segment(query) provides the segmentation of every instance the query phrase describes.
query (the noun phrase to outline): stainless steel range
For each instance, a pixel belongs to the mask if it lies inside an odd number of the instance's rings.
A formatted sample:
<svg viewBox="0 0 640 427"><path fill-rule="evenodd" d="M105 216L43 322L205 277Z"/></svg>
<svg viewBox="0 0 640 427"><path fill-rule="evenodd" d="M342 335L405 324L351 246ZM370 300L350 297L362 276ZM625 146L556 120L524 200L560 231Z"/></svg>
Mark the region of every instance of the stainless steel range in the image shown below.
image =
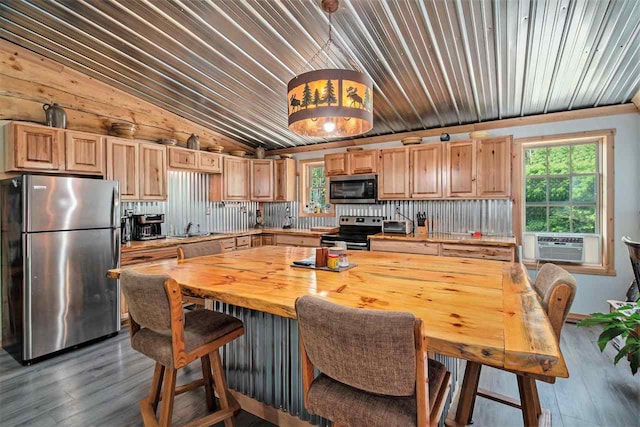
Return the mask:
<svg viewBox="0 0 640 427"><path fill-rule="evenodd" d="M368 236L382 232L382 224L385 217L379 216L341 216L339 219L339 234L329 234L321 236L321 245L325 247L330 247L335 246L337 242L344 241L347 245L347 249L354 250L369 250L369 245Z"/></svg>

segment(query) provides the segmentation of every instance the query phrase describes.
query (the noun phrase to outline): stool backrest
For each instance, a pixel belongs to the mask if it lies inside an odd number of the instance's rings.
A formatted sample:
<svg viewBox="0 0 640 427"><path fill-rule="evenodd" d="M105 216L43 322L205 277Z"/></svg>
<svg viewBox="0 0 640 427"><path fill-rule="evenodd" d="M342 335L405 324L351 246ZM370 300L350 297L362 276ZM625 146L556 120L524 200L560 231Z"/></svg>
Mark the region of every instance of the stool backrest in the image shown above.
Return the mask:
<svg viewBox="0 0 640 427"><path fill-rule="evenodd" d="M120 274L120 282L122 290L128 305L130 317L141 327L148 328L157 332L167 331L171 329L171 314L168 296L165 289L165 283L170 277L166 275L154 275L142 274L129 270L123 270Z"/></svg>
<svg viewBox="0 0 640 427"><path fill-rule="evenodd" d="M536 277L534 288L540 297L542 305L546 312L550 320L557 338L560 339L561 330L568 315L577 290L577 285L574 277L564 269L554 264L546 263L540 269Z"/></svg>
<svg viewBox="0 0 640 427"><path fill-rule="evenodd" d="M640 242L632 241L629 237L625 236L622 240L627 246L629 253L630 259L634 273L636 283L640 288Z"/></svg>
<svg viewBox="0 0 640 427"><path fill-rule="evenodd" d="M177 249L178 255L178 259L185 259L203 256L212 255L218 254L223 252L222 244L218 241L214 240L209 240L211 241L206 241L181 245Z"/></svg>
<svg viewBox="0 0 640 427"><path fill-rule="evenodd" d="M416 319L411 313L347 308L312 296L302 296L296 302L296 309L303 347L311 363L323 373L337 381L368 392L392 396L412 396L416 389Z"/></svg>

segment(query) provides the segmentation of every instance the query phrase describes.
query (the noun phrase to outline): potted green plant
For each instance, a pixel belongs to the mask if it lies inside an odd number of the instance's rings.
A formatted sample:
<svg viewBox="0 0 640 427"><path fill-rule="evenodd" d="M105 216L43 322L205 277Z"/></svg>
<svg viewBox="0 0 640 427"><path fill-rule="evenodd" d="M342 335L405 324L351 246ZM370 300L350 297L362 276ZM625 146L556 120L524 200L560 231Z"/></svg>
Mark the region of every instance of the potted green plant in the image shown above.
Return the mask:
<svg viewBox="0 0 640 427"><path fill-rule="evenodd" d="M620 335L625 345L620 348L614 360L615 365L626 355L630 363L630 367L633 375L636 374L640 365L640 308L636 305L626 305L608 313L594 313L589 316L578 323L578 326L587 327L591 327L597 325L601 325L605 328L598 338L598 346L602 352L609 342Z"/></svg>

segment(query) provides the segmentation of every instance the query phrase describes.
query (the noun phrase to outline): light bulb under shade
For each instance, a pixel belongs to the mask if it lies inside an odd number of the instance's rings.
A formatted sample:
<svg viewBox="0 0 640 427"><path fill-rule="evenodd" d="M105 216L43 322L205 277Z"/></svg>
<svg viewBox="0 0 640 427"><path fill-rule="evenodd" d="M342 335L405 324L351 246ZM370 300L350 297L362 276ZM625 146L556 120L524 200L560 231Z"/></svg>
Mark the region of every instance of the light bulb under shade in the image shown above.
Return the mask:
<svg viewBox="0 0 640 427"><path fill-rule="evenodd" d="M336 127L335 122L331 121L328 121L323 124L323 128L325 132L330 133L334 131Z"/></svg>

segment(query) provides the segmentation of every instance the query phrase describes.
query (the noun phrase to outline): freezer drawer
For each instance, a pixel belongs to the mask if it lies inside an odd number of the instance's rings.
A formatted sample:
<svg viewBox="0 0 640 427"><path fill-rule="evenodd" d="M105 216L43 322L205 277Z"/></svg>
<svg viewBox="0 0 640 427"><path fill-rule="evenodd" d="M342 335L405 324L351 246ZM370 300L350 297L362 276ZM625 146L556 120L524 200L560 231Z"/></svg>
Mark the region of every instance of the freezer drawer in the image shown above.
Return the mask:
<svg viewBox="0 0 640 427"><path fill-rule="evenodd" d="M119 229L95 229L86 230L36 233L26 235L26 261L24 347L24 359L29 360L116 332L120 329L119 303L119 285L117 281L106 278L107 269L118 267L119 249Z"/></svg>

